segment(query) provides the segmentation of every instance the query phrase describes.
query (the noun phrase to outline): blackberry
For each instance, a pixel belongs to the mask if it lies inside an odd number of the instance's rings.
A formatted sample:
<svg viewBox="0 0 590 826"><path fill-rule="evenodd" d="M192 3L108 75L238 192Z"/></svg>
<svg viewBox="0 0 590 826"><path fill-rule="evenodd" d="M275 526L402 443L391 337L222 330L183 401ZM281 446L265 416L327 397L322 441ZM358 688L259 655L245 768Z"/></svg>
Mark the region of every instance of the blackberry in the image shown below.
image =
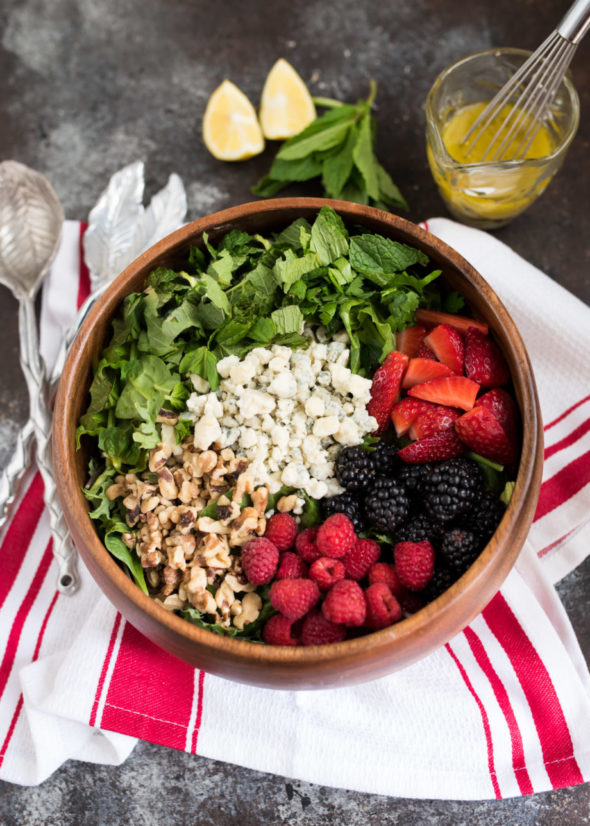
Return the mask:
<svg viewBox="0 0 590 826"><path fill-rule="evenodd" d="M471 531L481 537L483 545L487 543L494 533L505 511L505 507L496 495L489 491L485 491L476 501L474 505L461 518L461 526Z"/></svg>
<svg viewBox="0 0 590 826"><path fill-rule="evenodd" d="M442 525L423 514L418 514L407 521L396 530L395 537L395 542L420 542L428 539L435 548L439 546L444 529Z"/></svg>
<svg viewBox="0 0 590 826"><path fill-rule="evenodd" d="M451 587L458 578L458 573L445 565L437 561L433 576L426 586L420 593L428 602L431 602Z"/></svg>
<svg viewBox="0 0 590 826"><path fill-rule="evenodd" d="M461 457L456 457L431 467L420 484L424 498L424 503L427 514L433 518L442 522L451 521L469 510L483 491L482 475L477 463L472 460Z"/></svg>
<svg viewBox="0 0 590 826"><path fill-rule="evenodd" d="M422 491L423 481L434 465L428 463L422 464L417 464L403 463L397 475L397 477L405 486L411 496L419 495Z"/></svg>
<svg viewBox="0 0 590 826"><path fill-rule="evenodd" d="M367 518L373 527L383 531L394 532L407 519L410 509L410 503L405 486L394 479L378 478L368 491L365 497L365 510Z"/></svg>
<svg viewBox="0 0 590 826"><path fill-rule="evenodd" d="M339 483L348 491L358 491L368 487L375 477L375 469L373 461L373 455L359 446L349 446L341 449L336 460L336 477Z"/></svg>
<svg viewBox="0 0 590 826"><path fill-rule="evenodd" d="M343 513L350 519L357 533L365 529L366 523L362 505L358 497L351 492L345 491L344 493L321 500L322 513L324 519L336 513Z"/></svg>
<svg viewBox="0 0 590 826"><path fill-rule="evenodd" d="M371 455L376 475L380 477L393 477L396 473L400 460L396 457L400 447L395 444L381 440L376 446Z"/></svg>
<svg viewBox="0 0 590 826"><path fill-rule="evenodd" d="M480 537L470 531L459 528L453 528L445 533L443 537L440 550L441 554L448 566L459 574L464 573L470 565L474 562L482 547Z"/></svg>

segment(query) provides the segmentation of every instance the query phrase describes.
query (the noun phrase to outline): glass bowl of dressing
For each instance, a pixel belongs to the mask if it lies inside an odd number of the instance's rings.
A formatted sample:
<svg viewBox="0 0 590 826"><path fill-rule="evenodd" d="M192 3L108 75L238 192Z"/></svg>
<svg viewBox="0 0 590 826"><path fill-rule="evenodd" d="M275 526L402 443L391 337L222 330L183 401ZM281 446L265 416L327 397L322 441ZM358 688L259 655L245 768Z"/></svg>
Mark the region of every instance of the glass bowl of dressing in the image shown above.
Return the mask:
<svg viewBox="0 0 590 826"><path fill-rule="evenodd" d="M579 99L573 84L567 75L560 85L548 115L521 160L482 161L487 146L500 126L498 120L493 120L471 151L467 152L470 141L462 143L467 131L490 100L530 55L528 51L512 48L502 48L481 52L465 57L444 70L438 77L430 91L425 104L427 157L434 179L451 214L460 221L484 229L494 229L504 225L521 213L539 197L561 165L578 126L579 118ZM521 144L521 133L517 131L506 151L507 156ZM508 114L510 104L506 104L502 113L504 117Z"/></svg>

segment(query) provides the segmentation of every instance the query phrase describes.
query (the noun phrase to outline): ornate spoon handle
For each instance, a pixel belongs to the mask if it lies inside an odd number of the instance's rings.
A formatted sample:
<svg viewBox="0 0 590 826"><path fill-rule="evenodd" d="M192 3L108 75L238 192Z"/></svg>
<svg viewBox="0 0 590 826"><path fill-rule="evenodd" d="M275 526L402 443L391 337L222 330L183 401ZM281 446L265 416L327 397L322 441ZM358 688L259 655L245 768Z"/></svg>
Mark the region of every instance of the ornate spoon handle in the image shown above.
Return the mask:
<svg viewBox="0 0 590 826"><path fill-rule="evenodd" d="M12 507L20 492L22 482L26 471L32 462L34 450L34 430L30 418L21 429L18 434L14 451L10 460L0 475L0 529L4 526L10 516Z"/></svg>
<svg viewBox="0 0 590 826"><path fill-rule="evenodd" d="M56 482L53 474L51 448L51 417L48 410L42 363L39 354L38 339L34 306L31 299L25 298L20 300L19 313L19 324L21 363L29 391L30 401L30 417L37 442L37 462L44 484L44 499L48 509L53 540L53 553L59 565L58 588L62 593L71 593L76 589L78 582L76 567L76 552L70 537L58 499Z"/></svg>

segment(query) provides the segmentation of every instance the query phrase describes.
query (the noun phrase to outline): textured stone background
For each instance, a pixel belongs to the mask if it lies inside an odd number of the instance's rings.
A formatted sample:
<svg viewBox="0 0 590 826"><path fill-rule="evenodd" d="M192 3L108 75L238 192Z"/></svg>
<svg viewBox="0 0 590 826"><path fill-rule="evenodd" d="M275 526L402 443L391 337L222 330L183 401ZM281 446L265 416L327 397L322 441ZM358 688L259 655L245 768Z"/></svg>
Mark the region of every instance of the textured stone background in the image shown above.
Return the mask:
<svg viewBox="0 0 590 826"><path fill-rule="evenodd" d="M225 165L209 157L200 139L200 121L208 95L224 77L232 78L256 103L268 68L282 55L296 66L314 93L352 100L367 95L370 77L378 81L379 156L411 203L411 220L445 213L425 163L423 101L439 70L469 52L502 44L534 48L564 14L569 0L401 0L385 2L349 0L224 0L50 0L0 0L0 158L18 159L49 175L70 218L85 218L113 171L138 158L146 161L148 195L162 186L172 170L181 174L187 188L191 218L250 199L250 186L267 170L276 148L271 144L262 156L243 164ZM590 822L588 786L518 800L480 803L396 800L299 783L141 743L124 766L114 769L71 762L38 789L0 785L0 825L143 823L258 824L382 823L387 824L580 824ZM497 236L590 304L590 247L588 241L590 150L590 39L582 45L574 62L574 78L581 97L582 125L561 172L539 203ZM7 291L0 287L0 464L5 463L18 427L27 415L26 391L18 366L15 304ZM558 587L586 654L590 655L590 622L587 611L590 565L588 561ZM291 193L320 194L312 185Z"/></svg>

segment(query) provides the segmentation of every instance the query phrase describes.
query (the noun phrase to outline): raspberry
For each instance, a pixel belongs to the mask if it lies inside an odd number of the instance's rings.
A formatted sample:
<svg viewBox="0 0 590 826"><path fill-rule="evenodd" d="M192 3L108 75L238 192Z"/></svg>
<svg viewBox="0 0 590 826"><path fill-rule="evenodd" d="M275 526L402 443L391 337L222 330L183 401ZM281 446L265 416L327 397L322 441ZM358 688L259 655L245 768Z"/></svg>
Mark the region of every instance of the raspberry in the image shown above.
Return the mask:
<svg viewBox="0 0 590 826"><path fill-rule="evenodd" d="M304 645L319 645L333 643L342 641L346 638L347 634L346 628L342 625L337 625L329 620L318 610L308 614L303 621L303 625L301 639Z"/></svg>
<svg viewBox="0 0 590 826"><path fill-rule="evenodd" d="M370 539L358 539L354 547L343 559L344 567L349 578L357 581L363 579L367 574L369 570L379 559L381 555L381 549L378 543Z"/></svg>
<svg viewBox="0 0 590 826"><path fill-rule="evenodd" d="M394 595L399 598L406 592L400 581L395 568L393 564L382 562L376 562L370 569L368 573L368 578L370 585L378 583L386 584Z"/></svg>
<svg viewBox="0 0 590 826"><path fill-rule="evenodd" d="M275 544L279 551L285 551L293 547L297 534L297 524L293 516L288 513L276 513L268 520L264 536L269 540Z"/></svg>
<svg viewBox="0 0 590 826"><path fill-rule="evenodd" d="M318 532L318 527L306 528L297 536L295 544L296 549L299 555L306 563L310 564L322 555L318 549L316 544L316 540Z"/></svg>
<svg viewBox="0 0 590 826"><path fill-rule="evenodd" d="M331 557L324 557L319 558L312 563L309 570L309 578L316 582L321 591L327 591L337 582L344 579L346 573L344 564L340 561Z"/></svg>
<svg viewBox="0 0 590 826"><path fill-rule="evenodd" d="M280 554L278 567L275 576L275 580L290 579L307 578L308 574L308 569L306 563L295 553L287 551Z"/></svg>
<svg viewBox="0 0 590 826"><path fill-rule="evenodd" d="M412 591L418 591L425 587L433 575L435 555L431 543L426 540L419 542L402 542L395 545L394 552L395 568L402 585Z"/></svg>
<svg viewBox="0 0 590 826"><path fill-rule="evenodd" d="M241 560L243 569L249 582L255 585L266 584L270 582L276 571L279 558L279 552L275 545L265 537L256 537L247 541L242 548Z"/></svg>
<svg viewBox="0 0 590 826"><path fill-rule="evenodd" d="M286 617L292 620L296 620L304 616L313 608L320 598L320 593L316 583L308 579L284 579L273 583L270 588L269 593L270 602L274 608Z"/></svg>
<svg viewBox="0 0 590 826"><path fill-rule="evenodd" d="M330 556L335 558L339 558L344 556L350 552L354 546L357 538L351 521L343 514L335 514L327 518L319 529L316 540L318 549L323 556Z"/></svg>
<svg viewBox="0 0 590 826"><path fill-rule="evenodd" d="M322 605L322 611L325 618L334 623L353 627L363 625L366 617L366 603L362 589L355 581L345 579L335 584L327 594Z"/></svg>
<svg viewBox="0 0 590 826"><path fill-rule="evenodd" d="M301 644L300 640L292 635L293 631L294 621L280 614L274 614L266 623L263 630L263 638L266 643L272 645L277 645L296 646Z"/></svg>
<svg viewBox="0 0 590 826"><path fill-rule="evenodd" d="M365 590L366 606L367 604L365 626L371 630L376 630L384 628L400 620L402 616L402 609L398 601L389 588L385 583L374 583Z"/></svg>

